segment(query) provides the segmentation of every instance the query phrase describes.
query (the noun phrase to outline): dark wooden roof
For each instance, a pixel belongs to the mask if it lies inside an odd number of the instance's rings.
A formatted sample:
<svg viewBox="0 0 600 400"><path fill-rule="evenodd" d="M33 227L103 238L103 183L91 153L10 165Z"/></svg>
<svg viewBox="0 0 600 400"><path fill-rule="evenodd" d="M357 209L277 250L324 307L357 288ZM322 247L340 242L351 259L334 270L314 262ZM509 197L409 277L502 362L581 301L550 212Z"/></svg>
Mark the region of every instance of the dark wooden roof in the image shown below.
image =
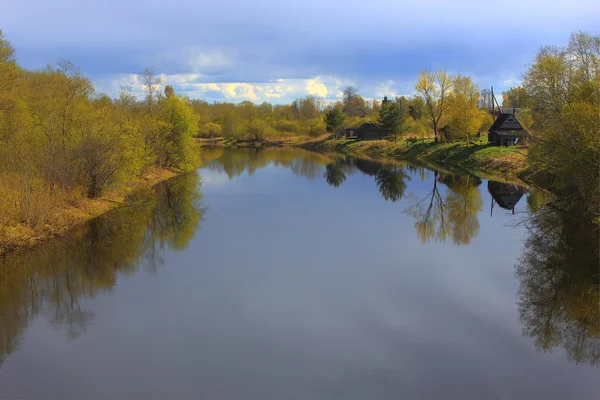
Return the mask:
<svg viewBox="0 0 600 400"><path fill-rule="evenodd" d="M349 127L344 129L344 131L348 131L353 130L357 132L363 131L369 129L379 129L377 125L375 123L371 122L366 122L357 127Z"/></svg>
<svg viewBox="0 0 600 400"><path fill-rule="evenodd" d="M368 129L378 129L377 125L371 122L365 122L357 128L355 129L358 131L360 131Z"/></svg>
<svg viewBox="0 0 600 400"><path fill-rule="evenodd" d="M489 133L495 131L499 133L501 131L523 131L524 129L515 117L511 114L505 114L500 115L489 129Z"/></svg>

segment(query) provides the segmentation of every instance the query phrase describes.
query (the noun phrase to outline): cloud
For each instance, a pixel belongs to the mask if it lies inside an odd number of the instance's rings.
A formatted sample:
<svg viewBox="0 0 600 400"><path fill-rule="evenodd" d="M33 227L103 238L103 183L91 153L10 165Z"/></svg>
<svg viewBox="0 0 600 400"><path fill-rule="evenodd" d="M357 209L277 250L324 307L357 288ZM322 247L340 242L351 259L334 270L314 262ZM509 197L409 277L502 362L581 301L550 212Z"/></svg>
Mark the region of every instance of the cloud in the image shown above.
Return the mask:
<svg viewBox="0 0 600 400"><path fill-rule="evenodd" d="M385 97L386 96L390 98L395 98L397 95L397 91L395 87L396 86L396 82L392 80L380 84L376 86L375 93L376 97L381 98Z"/></svg>
<svg viewBox="0 0 600 400"><path fill-rule="evenodd" d="M314 95L320 97L326 98L328 93L328 90L326 86L317 79L308 79L306 85L306 92L310 95Z"/></svg>
<svg viewBox="0 0 600 400"><path fill-rule="evenodd" d="M173 86L176 92L192 98L200 98L208 101L223 100L234 102L248 101L259 102L267 101L277 103L290 103L293 99L312 95L330 100L342 99L342 88L350 83L347 81L328 76L324 77L318 76L306 79L283 79L279 78L266 82L249 83L245 82L204 82L206 76L199 74L193 73L189 74L160 74L162 88L167 84ZM144 90L140 74L122 74L117 76L101 79L93 82L99 91L117 97L121 86L125 85L132 89L132 93L140 99L144 97Z"/></svg>
<svg viewBox="0 0 600 400"><path fill-rule="evenodd" d="M335 1L307 0L300 2L269 0L226 0L199 3L193 0L172 0L167 8L161 0L82 2L76 0L29 0L3 2L0 25L17 50L17 59L26 68L36 69L65 58L75 62L103 91L114 92L122 78L152 67L172 84L191 96L208 94L237 101L241 99L275 99L282 101L298 96L313 94L332 100L339 98L341 89L348 84L355 86L363 96L369 98L400 93L411 93L414 80L422 69L445 69L449 72L471 75L482 87L493 85L500 90L515 83L540 46L548 44L565 44L571 31L584 30L599 34L600 2L589 0L562 2L507 0L494 9L494 20L503 21L501 29L490 28L489 22L481 16L489 14L489 4L476 0L449 2L445 0L406 1L372 0L367 8L358 0ZM217 84L216 88L185 86L191 84Z"/></svg>

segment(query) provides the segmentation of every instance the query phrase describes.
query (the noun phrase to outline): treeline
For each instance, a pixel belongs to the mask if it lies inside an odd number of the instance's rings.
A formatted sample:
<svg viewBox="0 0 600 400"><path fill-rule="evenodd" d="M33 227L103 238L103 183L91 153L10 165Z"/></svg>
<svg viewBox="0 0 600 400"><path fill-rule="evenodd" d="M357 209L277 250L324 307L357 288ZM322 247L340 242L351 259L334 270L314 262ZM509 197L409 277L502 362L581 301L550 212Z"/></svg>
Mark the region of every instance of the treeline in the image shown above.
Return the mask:
<svg viewBox="0 0 600 400"><path fill-rule="evenodd" d="M261 140L265 138L281 138L299 136L317 137L328 133L328 124L324 117L329 111L338 110L343 116L342 124L334 129L361 125L366 122L378 122L387 99L380 100L367 100L360 96L354 87L349 86L344 89L343 100L328 104L324 99L311 95L294 100L291 104L275 105L268 102L257 104L247 101L237 104L217 102L210 104L202 100L191 100L192 107L199 117L198 137L223 137L247 140ZM427 120L422 119L426 111L424 102L419 98L398 97L389 101L390 104L402 104L403 126L415 136L424 137L428 134Z"/></svg>
<svg viewBox="0 0 600 400"><path fill-rule="evenodd" d="M528 153L529 162L536 170L546 172L552 179L550 185L561 192L563 198L567 195L572 202L576 202L581 205L580 213L591 219L600 218L600 37L580 32L572 34L568 45L564 47L548 46L541 48L533 62L524 73L522 85L511 89L504 93L505 104L524 109L526 117L531 118L529 125L532 143Z"/></svg>
<svg viewBox="0 0 600 400"><path fill-rule="evenodd" d="M106 190L136 179L153 167L182 169L190 169L195 165L198 152L193 146L193 137L197 131L197 117L187 99L177 96L168 88L164 94L159 90L160 82L149 69L143 75L147 95L145 101L140 102L125 88L118 99L114 100L105 95L96 94L90 81L70 62L60 62L56 68L49 66L40 71L27 71L17 66L12 45L4 39L0 30L0 246L5 232L15 227L38 228L52 222L57 207L82 197L97 198Z"/></svg>
<svg viewBox="0 0 600 400"><path fill-rule="evenodd" d="M345 127L355 127L367 122L374 122L387 137L395 141L400 137L426 138L432 136L448 141L461 140L472 141L492 124L490 90L479 88L469 76L423 71L417 79L414 96L366 100L352 87L345 88L342 99L332 104L311 95L286 105L240 103L210 103L178 97L171 86L161 87L160 79L149 69L141 75L147 97L139 102L128 87L123 87L117 100L95 93L91 84L72 63L66 62L34 72L21 69L15 61L13 47L0 35L0 234L14 226L40 227L51 221L55 209L66 202L82 197L98 197L107 189L117 187L142 175L152 167L187 169L196 165L197 150L193 148L192 137L223 137L258 140L268 137L319 136L338 133ZM519 121L531 132L529 160L535 168L555 178L551 186L571 193L586 204L586 213L596 219L600 214L600 180L598 176L600 147L600 71L600 38L584 33L574 33L568 47L543 47L525 73L522 85L503 93L503 108L520 107Z"/></svg>

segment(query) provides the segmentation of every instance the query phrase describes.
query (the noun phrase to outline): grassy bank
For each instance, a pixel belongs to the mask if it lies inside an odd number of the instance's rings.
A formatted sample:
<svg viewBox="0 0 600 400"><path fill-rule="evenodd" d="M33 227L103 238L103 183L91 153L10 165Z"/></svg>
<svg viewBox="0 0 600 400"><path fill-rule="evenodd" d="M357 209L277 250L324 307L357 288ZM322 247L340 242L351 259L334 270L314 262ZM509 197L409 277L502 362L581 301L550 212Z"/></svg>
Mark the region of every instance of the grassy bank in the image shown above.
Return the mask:
<svg viewBox="0 0 600 400"><path fill-rule="evenodd" d="M336 151L351 155L380 158L403 159L420 162L440 167L461 169L483 177L494 176L509 179L519 179L526 180L531 174L527 162L527 149L522 147L504 147L490 146L486 144L468 144L464 142L443 143L428 141L408 145L404 143L395 143L383 140L375 141L330 140L322 143L316 143L305 147L315 150L328 151Z"/></svg>
<svg viewBox="0 0 600 400"><path fill-rule="evenodd" d="M176 176L179 171L166 169L152 168L140 178L114 189L108 190L101 198L92 199L80 196L66 197L56 204L51 211L53 217L44 225L33 228L22 223L7 223L0 228L0 256L13 250L32 246L42 241L65 233L77 225L117 208L129 205L128 197L139 191L150 188L160 182Z"/></svg>
<svg viewBox="0 0 600 400"><path fill-rule="evenodd" d="M428 140L408 145L404 142L391 142L386 140L366 141L361 141L341 139L335 140L326 135L318 138L302 137L297 137L293 139L267 139L260 141L246 141L220 138L212 139L196 139L203 144L240 147L261 147L282 146L299 147L309 150L320 152L337 152L358 157L364 157L380 159L406 160L435 168L470 173L485 178L494 178L512 181L522 181L530 183L540 183L540 176L532 171L527 162L527 148L521 147L507 147L490 146L484 143L467 145L466 142L441 143Z"/></svg>

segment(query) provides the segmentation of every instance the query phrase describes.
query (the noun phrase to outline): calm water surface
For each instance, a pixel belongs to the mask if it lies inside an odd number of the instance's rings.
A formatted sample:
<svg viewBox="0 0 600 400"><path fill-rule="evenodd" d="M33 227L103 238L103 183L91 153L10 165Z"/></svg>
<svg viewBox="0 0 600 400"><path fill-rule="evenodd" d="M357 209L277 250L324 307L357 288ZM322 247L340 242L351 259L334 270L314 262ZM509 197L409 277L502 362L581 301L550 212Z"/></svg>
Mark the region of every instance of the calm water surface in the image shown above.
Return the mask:
<svg viewBox="0 0 600 400"><path fill-rule="evenodd" d="M598 230L593 226L579 225L547 209L545 195L523 187L415 167L281 149L251 150L205 149L206 166L196 173L179 177L138 196L134 206L118 209L63 238L0 261L0 399L577 399L592 399L600 393L599 372L600 344L598 280Z"/></svg>

